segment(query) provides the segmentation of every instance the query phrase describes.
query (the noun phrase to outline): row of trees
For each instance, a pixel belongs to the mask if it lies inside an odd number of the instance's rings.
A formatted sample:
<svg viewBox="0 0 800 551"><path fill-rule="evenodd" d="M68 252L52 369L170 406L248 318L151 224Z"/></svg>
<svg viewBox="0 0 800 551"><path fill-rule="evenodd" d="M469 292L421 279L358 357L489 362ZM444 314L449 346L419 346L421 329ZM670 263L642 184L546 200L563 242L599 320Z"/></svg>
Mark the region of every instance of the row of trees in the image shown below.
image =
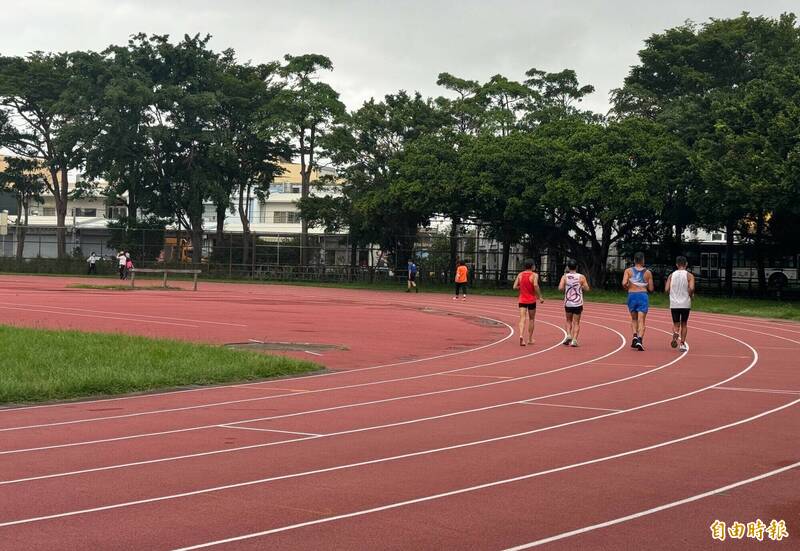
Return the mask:
<svg viewBox="0 0 800 551"><path fill-rule="evenodd" d="M213 202L217 211L217 236L221 237L227 212L238 214L248 235L251 197L265 197L275 176L281 172L279 162L299 157L302 167L303 194L308 196L322 129L344 114L345 108L330 85L317 81L317 72L332 69L330 60L320 55L286 56L282 63L251 64L239 62L231 49L216 53L208 47L210 37L188 36L174 44L165 36L136 35L124 46L111 46L102 52L34 53L26 57L0 57L0 147L15 155L1 178L23 207L47 191L56 199L58 256L66 256L65 224L68 200L92 191L94 180L101 178L110 184L104 191L110 204L127 205L128 218L121 223L125 229L159 227L171 221L190 233L196 263L202 252L204 203ZM75 188L68 185L68 173L76 169L89 177Z"/></svg>
<svg viewBox="0 0 800 551"><path fill-rule="evenodd" d="M113 46L101 53L79 52L0 58L0 145L34 164L10 166L18 199L34 200L45 187L56 197L60 254L66 254L63 230L68 198L85 190L67 188L66 173L74 168L109 182L109 201L127 203L130 227L153 222L136 220L137 212L178 224L191 232L195 261L200 261L203 203L216 204L219 238L227 212L239 212L248 246L250 197L264 199L283 159L299 159L302 176L302 245L311 225L349 233L352 247L376 243L395 254L399 265L413 249L418 231L436 217L448 218L453 238L474 224L503 244L502 279L507 275L511 246L523 243L531 256L553 248L577 258L592 280L602 280L610 249L663 241L679 252L685 228L725 228L729 246L725 272L730 284L734 235L753 242L758 256L760 281L765 286L763 252L768 244L791 244L800 227L800 29L793 14L775 19L743 15L738 18L683 25L649 37L621 87L612 93L613 110L603 115L581 109L581 100L595 90L570 70L550 73L533 68L519 82L497 74L484 83L440 73L441 98L399 91L347 113L336 92L318 77L333 66L327 57L311 54L258 65L238 61L233 51L213 52L206 37L188 36L175 45L164 36L134 36L126 46ZM335 166L341 194L312 194L314 171L323 162ZM37 166L46 167L44 177L24 179Z"/></svg>
<svg viewBox="0 0 800 551"><path fill-rule="evenodd" d="M611 247L626 249L659 242L679 254L686 228L725 229L727 239L726 280L731 289L734 235L754 244L761 287L766 287L764 253L767 244L795 247L800 228L800 29L793 14L774 19L744 15L735 19L711 21L703 25L686 24L649 37L621 87L612 93L613 109L605 117L579 108L581 101L594 87L581 84L573 70L549 73L533 68L519 82L497 75L482 83L442 73L437 82L450 93L433 101L401 92L368 102L334 127L325 144L346 182L343 197L311 197L300 202L304 218L333 230L349 227L352 242L377 242L401 254L412 249L416 229L436 216L449 218L453 237L465 223L476 224L504 245L500 279L507 280L510 246L523 243L532 257L552 248L575 257L593 281L602 281Z"/></svg>

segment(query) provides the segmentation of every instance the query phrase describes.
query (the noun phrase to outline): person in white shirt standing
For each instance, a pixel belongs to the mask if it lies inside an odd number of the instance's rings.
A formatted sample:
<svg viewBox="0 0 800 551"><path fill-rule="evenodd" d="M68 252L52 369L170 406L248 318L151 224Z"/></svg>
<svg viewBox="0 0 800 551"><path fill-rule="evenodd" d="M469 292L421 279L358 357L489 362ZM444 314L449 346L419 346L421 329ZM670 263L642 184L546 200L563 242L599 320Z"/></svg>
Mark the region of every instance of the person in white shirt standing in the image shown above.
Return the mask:
<svg viewBox="0 0 800 551"><path fill-rule="evenodd" d="M695 292L695 279L693 274L687 270L688 263L686 257L679 255L676 259L676 269L667 279L665 286L665 292L669 293L671 314L673 322L673 332L671 344L672 349L678 347L678 341L680 338L680 351L687 351L686 340L688 330L688 319L691 307L692 298Z"/></svg>
<svg viewBox="0 0 800 551"><path fill-rule="evenodd" d="M94 251L90 255L87 260L88 266L88 275L96 275L96 264L99 258Z"/></svg>
<svg viewBox="0 0 800 551"><path fill-rule="evenodd" d="M568 272L563 275L559 284L559 290L565 293L564 303L566 318L566 327L567 337L562 344L574 347L578 347L578 337L580 329L580 321L583 309L583 292L591 290L585 276L577 272L577 261L568 258L567 265Z"/></svg>

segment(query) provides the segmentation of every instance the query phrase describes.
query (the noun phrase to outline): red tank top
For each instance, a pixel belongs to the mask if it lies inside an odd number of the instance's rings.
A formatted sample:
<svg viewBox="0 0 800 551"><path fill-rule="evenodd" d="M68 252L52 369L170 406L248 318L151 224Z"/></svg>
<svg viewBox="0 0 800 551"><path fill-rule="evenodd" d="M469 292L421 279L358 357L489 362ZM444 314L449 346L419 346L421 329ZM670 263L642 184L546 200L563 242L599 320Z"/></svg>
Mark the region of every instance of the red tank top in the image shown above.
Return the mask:
<svg viewBox="0 0 800 551"><path fill-rule="evenodd" d="M521 273L519 285L519 304L532 304L536 302L537 298L534 286L531 280L533 273L526 271Z"/></svg>

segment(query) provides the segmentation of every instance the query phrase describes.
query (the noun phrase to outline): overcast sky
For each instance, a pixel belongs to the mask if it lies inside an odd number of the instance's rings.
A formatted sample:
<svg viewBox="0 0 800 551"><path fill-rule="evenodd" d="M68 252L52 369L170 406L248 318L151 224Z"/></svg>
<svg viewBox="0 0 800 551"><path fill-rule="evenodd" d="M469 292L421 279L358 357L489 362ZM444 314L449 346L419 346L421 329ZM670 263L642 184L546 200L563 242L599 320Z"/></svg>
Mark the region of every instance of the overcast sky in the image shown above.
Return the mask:
<svg viewBox="0 0 800 551"><path fill-rule="evenodd" d="M647 36L691 19L697 22L735 16L742 12L775 16L788 11L800 12L798 0L616 0L372 0L278 0L1 0L5 32L0 33L0 55L23 55L33 50L60 51L83 49L100 50L111 43L125 43L130 34L139 32L169 34L178 39L187 33L212 33L214 49L234 48L242 59L260 62L280 59L284 54L321 53L331 57L335 70L324 78L338 90L349 108L357 108L364 100L403 89L433 96L442 93L435 84L438 73L446 71L458 76L484 81L496 73L519 80L530 67L551 71L573 68L583 83L593 84L597 90L584 104L601 113L608 109L608 91L619 86Z"/></svg>

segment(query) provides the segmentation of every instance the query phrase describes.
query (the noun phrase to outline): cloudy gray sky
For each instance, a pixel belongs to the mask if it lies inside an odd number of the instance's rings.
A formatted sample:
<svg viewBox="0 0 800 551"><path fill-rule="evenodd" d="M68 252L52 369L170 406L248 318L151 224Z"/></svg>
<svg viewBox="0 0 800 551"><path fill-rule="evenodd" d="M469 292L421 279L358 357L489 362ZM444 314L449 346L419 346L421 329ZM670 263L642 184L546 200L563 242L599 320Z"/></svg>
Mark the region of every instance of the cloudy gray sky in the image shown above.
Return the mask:
<svg viewBox="0 0 800 551"><path fill-rule="evenodd" d="M112 43L125 43L129 35L139 32L166 34L179 37L186 33L211 33L214 49L234 48L242 58L258 62L278 59L286 53L323 53L333 59L335 70L325 78L339 91L350 109L367 99L402 89L419 91L426 95L440 95L435 83L438 73L446 71L462 77L484 80L497 73L519 80L530 67L553 71L574 68L583 83L592 83L598 90L585 104L602 113L608 109L608 90L619 86L647 36L690 19L699 22L738 15L741 11L773 16L789 11L800 13L798 0L581 0L301 0L1 0L5 31L0 36L0 55L22 55L30 51L99 50Z"/></svg>

